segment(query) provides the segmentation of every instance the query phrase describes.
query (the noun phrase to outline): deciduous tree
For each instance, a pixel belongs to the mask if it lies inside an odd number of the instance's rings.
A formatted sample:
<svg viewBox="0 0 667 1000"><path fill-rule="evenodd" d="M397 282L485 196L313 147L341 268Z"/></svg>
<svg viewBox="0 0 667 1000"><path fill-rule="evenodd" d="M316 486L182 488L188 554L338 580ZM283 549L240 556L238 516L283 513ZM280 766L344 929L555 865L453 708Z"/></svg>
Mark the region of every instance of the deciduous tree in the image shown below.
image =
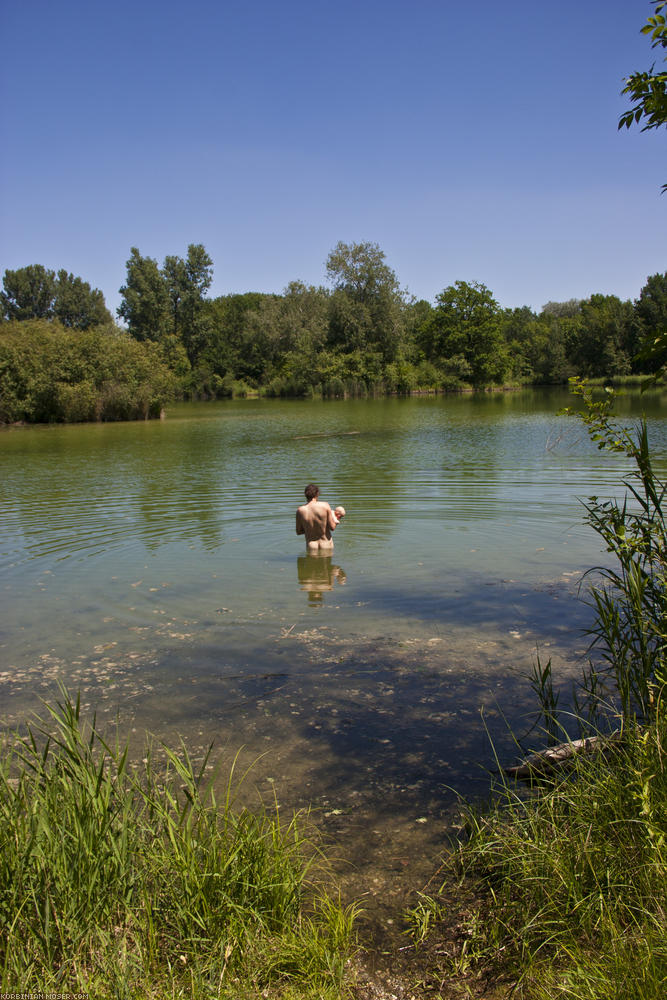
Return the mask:
<svg viewBox="0 0 667 1000"><path fill-rule="evenodd" d="M369 242L347 244L340 241L329 255L326 265L327 275L334 290L331 300L330 342L346 352L358 350L379 353L386 365L396 359L403 334L403 313L404 301L395 272L387 265L384 253L377 244Z"/></svg>
<svg viewBox="0 0 667 1000"><path fill-rule="evenodd" d="M23 321L34 319L56 319L68 328L85 330L94 326L111 324L113 320L105 304L103 293L98 289L92 289L89 283L63 269L56 274L40 265L31 265L14 271L6 270L3 281L4 289L0 294L5 318Z"/></svg>
<svg viewBox="0 0 667 1000"><path fill-rule="evenodd" d="M167 287L171 312L172 331L183 343L191 363L195 363L205 344L207 334L211 331L203 306L205 293L212 283L213 263L202 244L189 244L186 258L166 256L162 271Z"/></svg>
<svg viewBox="0 0 667 1000"><path fill-rule="evenodd" d="M437 363L447 359L461 358L469 369L471 382L477 386L503 382L508 368L508 356L502 333L500 309L487 286L477 282L456 281L454 285L448 286L436 298L437 306L422 332L421 343L427 359Z"/></svg>
<svg viewBox="0 0 667 1000"><path fill-rule="evenodd" d="M639 345L639 355L642 366L641 370L651 373L659 372L664 366L667 360L667 272L651 275L647 281L634 305L634 309Z"/></svg>
<svg viewBox="0 0 667 1000"><path fill-rule="evenodd" d="M578 373L586 377L600 377L629 374L631 370L631 358L634 354L633 327L633 309L631 303L622 301L616 296L596 294L581 304L581 323L578 340L572 352L572 359Z"/></svg>
<svg viewBox="0 0 667 1000"><path fill-rule="evenodd" d="M368 242L347 244L340 241L329 254L326 264L327 275L333 287L344 291L355 301L369 304L374 301L382 288L398 295L399 289L398 281L394 272L386 263L384 253L376 243Z"/></svg>
<svg viewBox="0 0 667 1000"><path fill-rule="evenodd" d="M168 287L156 261L149 257L143 257L136 247L132 247L130 257L126 263L127 275L126 283L120 289L122 300L117 314L126 322L130 334L136 339L142 341L161 341L170 330L170 305Z"/></svg>
<svg viewBox="0 0 667 1000"><path fill-rule="evenodd" d="M57 276L55 292L54 315L65 327L84 330L98 325L113 324L113 319L105 304L103 293L98 289L92 289L89 283L61 268Z"/></svg>
<svg viewBox="0 0 667 1000"><path fill-rule="evenodd" d="M195 363L205 344L210 325L204 311L204 295L212 282L212 261L202 244L190 244L186 258L171 255L166 257L161 270L154 259L142 256L136 247L131 249L131 255L127 263L127 282L119 291L123 297L118 313L127 323L129 331L136 339L162 341L168 336L175 336L184 346L191 364Z"/></svg>
<svg viewBox="0 0 667 1000"><path fill-rule="evenodd" d="M55 273L36 263L16 270L6 270L3 279L3 289L0 293L4 317L9 320L14 319L21 321L32 319L51 319L53 314L56 285Z"/></svg>

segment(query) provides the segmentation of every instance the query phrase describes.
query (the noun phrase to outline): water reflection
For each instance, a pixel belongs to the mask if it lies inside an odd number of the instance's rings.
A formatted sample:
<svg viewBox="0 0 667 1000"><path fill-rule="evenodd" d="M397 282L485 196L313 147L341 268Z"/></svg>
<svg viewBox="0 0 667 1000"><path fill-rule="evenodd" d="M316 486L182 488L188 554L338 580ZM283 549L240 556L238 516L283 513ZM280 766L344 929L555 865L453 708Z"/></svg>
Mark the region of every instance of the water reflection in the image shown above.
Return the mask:
<svg viewBox="0 0 667 1000"><path fill-rule="evenodd" d="M342 586L346 583L347 577L341 567L332 563L332 555L324 553L301 555L297 560L297 570L300 589L307 592L309 605L316 606L324 602L324 593L333 590L335 581Z"/></svg>

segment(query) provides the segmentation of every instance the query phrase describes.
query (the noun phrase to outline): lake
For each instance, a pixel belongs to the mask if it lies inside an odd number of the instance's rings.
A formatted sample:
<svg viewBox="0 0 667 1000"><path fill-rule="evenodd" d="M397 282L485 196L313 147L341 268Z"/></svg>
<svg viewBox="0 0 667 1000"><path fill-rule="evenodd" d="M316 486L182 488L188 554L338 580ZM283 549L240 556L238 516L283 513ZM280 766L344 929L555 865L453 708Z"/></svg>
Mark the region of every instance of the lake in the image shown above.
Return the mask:
<svg viewBox="0 0 667 1000"><path fill-rule="evenodd" d="M172 743L181 736L195 758L213 741L216 755L229 762L241 747L240 765L256 761L247 782L268 802L275 796L286 809L311 804L341 853L389 894L393 884L432 864L446 825L457 817L457 793L484 795L495 758L514 760L515 742L535 721L535 706L527 675L536 656L551 658L565 695L585 658L590 613L579 592L583 573L608 558L584 521L580 497L619 495L628 460L596 450L580 421L557 415L572 399L564 390L329 402L248 400L174 406L161 422L10 428L0 434L1 539L0 722L17 726L64 682L103 723L117 722L138 753L147 730ZM294 513L310 480L320 484L322 498L347 507L330 559L307 557L294 529ZM657 465L664 469L667 440L661 393L622 397L618 408L627 421L647 411Z"/></svg>

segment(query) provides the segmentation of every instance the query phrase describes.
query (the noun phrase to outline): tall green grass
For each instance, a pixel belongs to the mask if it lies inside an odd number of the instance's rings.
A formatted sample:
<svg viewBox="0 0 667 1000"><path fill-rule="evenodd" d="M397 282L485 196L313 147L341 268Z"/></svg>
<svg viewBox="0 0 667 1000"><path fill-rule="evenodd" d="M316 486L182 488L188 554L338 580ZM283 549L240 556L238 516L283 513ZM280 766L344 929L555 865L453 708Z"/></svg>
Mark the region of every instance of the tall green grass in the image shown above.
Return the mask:
<svg viewBox="0 0 667 1000"><path fill-rule="evenodd" d="M622 738L613 742L605 754L573 757L568 773L545 778L529 791L501 775L497 781L491 806L462 805L463 831L443 863L444 882L438 895L423 895L406 916L407 930L417 946L436 935L443 922L451 924L450 911L458 883L462 899L473 900L459 923L458 942L452 948L448 932L442 949L441 974L447 974L464 986L469 979L504 983L516 1000L662 1000L667 994L667 714L662 703L649 726L626 725Z"/></svg>
<svg viewBox="0 0 667 1000"><path fill-rule="evenodd" d="M183 744L178 750L162 747L167 762L158 764L151 748L141 766L131 764L127 746L108 743L92 724L83 723L79 704L65 695L42 720L8 741L0 766L0 982L3 991L30 988L85 991L95 998L165 997L236 998L262 996L339 997L345 962L352 946L354 913L326 895L313 877L319 854L306 837L299 816L284 824L278 814L235 808L233 768L221 802L216 799L213 780L204 781L208 759L196 768Z"/></svg>
<svg viewBox="0 0 667 1000"><path fill-rule="evenodd" d="M648 728L628 727L622 740L605 756L575 758L569 777L547 784L538 794L527 797L507 781L501 781L494 807L486 812L466 809L466 835L449 864L461 876L479 883L486 898L469 945L480 964L495 963L501 956L504 969L513 971L525 997L633 997L654 1000L664 997L667 980L667 723L665 718Z"/></svg>
<svg viewBox="0 0 667 1000"><path fill-rule="evenodd" d="M600 720L611 709L625 722L634 720L651 721L667 682L667 523L663 505L667 492L667 485L655 472L650 451L647 425L643 419L634 430L615 426L609 417L613 393L601 402L595 402L584 385L576 385L587 406L584 416L591 437L601 449L625 453L635 465L624 481L626 494L622 502L591 497L586 503L586 519L615 559L613 566L598 571L602 581L589 589L596 622L590 632L599 659L585 672L582 686L586 717Z"/></svg>

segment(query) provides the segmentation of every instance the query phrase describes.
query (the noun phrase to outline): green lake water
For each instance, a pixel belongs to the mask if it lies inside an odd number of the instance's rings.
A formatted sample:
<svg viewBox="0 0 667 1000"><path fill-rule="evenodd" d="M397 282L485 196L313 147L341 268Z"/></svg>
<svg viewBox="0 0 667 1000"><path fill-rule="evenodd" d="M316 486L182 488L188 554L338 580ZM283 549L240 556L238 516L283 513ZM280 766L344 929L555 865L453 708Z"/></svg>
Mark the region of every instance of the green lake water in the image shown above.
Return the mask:
<svg viewBox="0 0 667 1000"><path fill-rule="evenodd" d="M628 461L592 447L580 422L556 414L572 398L558 390L443 397L321 402L253 400L177 406L160 422L7 429L0 434L0 599L0 722L16 726L63 682L104 722L118 721L123 734L139 746L147 731L172 742L180 734L196 758L212 740L219 755L257 761L250 780L264 798L274 794L287 808L311 803L358 865L371 864L391 841L399 867L434 850L456 806L456 792L484 794L496 752L513 760L515 749L508 725L520 736L534 721L534 703L526 675L536 654L551 659L565 689L580 671L590 617L578 591L583 572L608 558L583 520L580 497L618 494ZM307 558L293 516L309 480L320 484L323 499L346 506L331 558ZM667 454L667 423L657 394L624 398L618 406L627 421L646 411L658 466Z"/></svg>

